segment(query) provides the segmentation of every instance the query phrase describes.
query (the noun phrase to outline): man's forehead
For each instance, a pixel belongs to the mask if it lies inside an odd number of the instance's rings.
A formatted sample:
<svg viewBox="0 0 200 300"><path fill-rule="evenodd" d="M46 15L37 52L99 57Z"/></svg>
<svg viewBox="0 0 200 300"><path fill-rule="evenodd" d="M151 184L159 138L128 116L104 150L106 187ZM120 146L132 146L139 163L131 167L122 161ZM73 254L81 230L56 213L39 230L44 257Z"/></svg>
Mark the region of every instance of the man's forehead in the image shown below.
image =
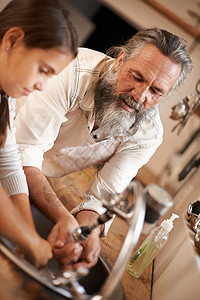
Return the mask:
<svg viewBox="0 0 200 300"><path fill-rule="evenodd" d="M136 76L143 81L147 82L150 86L153 84L158 91L164 92L166 84L168 90L168 85L172 86L178 78L181 72L181 66L172 61L172 59L162 54L158 48L152 45L149 45L142 49L144 51L127 61L126 65L129 72Z"/></svg>

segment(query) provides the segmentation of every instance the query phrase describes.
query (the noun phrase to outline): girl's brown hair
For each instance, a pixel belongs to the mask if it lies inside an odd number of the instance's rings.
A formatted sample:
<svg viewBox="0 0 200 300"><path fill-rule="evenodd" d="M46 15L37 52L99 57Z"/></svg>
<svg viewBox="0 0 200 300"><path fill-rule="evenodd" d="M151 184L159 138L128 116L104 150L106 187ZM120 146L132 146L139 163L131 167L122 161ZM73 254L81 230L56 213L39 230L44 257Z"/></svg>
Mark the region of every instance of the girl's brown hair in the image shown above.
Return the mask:
<svg viewBox="0 0 200 300"><path fill-rule="evenodd" d="M4 146L7 134L7 127L10 126L9 114L8 99L8 98L3 91L0 91L0 126L0 148L2 148Z"/></svg>
<svg viewBox="0 0 200 300"><path fill-rule="evenodd" d="M63 0L12 0L0 13L0 44L3 38L3 37L8 30L13 27L19 27L23 30L25 35L23 39L24 45L28 48L33 48L48 49L56 47L62 52L71 54L76 58L78 45L77 40L77 33L69 18L68 12ZM3 93L1 98L0 109L0 148L3 148L6 138L7 130L7 126L9 126L9 116L8 97Z"/></svg>

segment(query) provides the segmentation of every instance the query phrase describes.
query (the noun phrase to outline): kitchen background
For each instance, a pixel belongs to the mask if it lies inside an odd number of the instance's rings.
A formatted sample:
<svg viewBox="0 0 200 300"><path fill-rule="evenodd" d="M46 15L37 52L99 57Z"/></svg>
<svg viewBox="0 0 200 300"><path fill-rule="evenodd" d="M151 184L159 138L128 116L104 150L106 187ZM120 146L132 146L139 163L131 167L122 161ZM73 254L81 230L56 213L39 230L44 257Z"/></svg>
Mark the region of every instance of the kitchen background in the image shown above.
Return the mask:
<svg viewBox="0 0 200 300"><path fill-rule="evenodd" d="M160 106L160 112L164 127L164 139L162 144L146 166L141 169L138 175L139 179L145 183L156 182L168 190L174 198L174 203L173 211L178 213L182 217L176 229L172 232L170 241L155 261L152 300L159 300L162 292L162 300L175 300L179 299L186 300L191 299L199 294L200 260L194 248L192 234L188 232L185 220L188 204L200 200L200 168L197 168L200 164L200 106L191 116L179 134L177 128L172 132L173 127L179 122L171 119L172 108L182 99L195 92L195 86L200 77L200 33L199 29L200 17L200 2L193 0L173 0L168 1L160 0L156 1L134 0L64 0L68 5L72 20L77 30L79 37L79 45L104 52L111 46L123 43L140 28L156 26L170 31L182 37L187 41L194 68L183 87ZM0 0L0 10L4 7L8 0Z"/></svg>
<svg viewBox="0 0 200 300"><path fill-rule="evenodd" d="M173 106L186 96L194 93L196 84L200 77L199 68L200 70L200 46L193 34L184 29L182 24L179 26L166 17L166 14L161 14L153 7L146 5L145 1L139 0L105 0L101 1L89 0L80 1L76 0L68 0L68 3L82 14L90 24L90 28L85 34L86 38L82 41L81 40L79 45L104 52L110 47L124 42L141 28L146 27L157 26L164 29L169 30L185 39L188 44L188 49L193 61L193 70L183 87L161 104L160 109L161 117L164 127L164 139L163 143L149 162L139 173L147 172L152 178L168 189L173 196L183 185L187 184L188 177L193 175L197 170L197 166L194 166L185 178L179 181L180 173L195 154L198 160L200 149L200 136L199 132L200 124L200 118L196 113L196 109L178 135L177 130L171 131L178 122L170 118ZM195 28L199 27L200 15L200 3L197 1L183 1L175 0L168 3L168 9L171 9L172 13L183 18ZM199 199L200 197L200 187L193 186L195 189L199 189ZM76 20L75 26L79 27L79 20ZM159 5L166 1L158 0ZM194 17L192 11L197 14Z"/></svg>
<svg viewBox="0 0 200 300"><path fill-rule="evenodd" d="M163 186L168 188L172 195L182 186L187 182L187 178L197 171L197 166L193 163L194 166L185 178L179 182L178 178L180 173L190 160L196 155L198 160L200 137L198 130L200 127L200 117L194 112L178 136L177 129L172 132L172 128L179 123L171 119L172 107L187 95L194 93L196 84L200 77L199 71L200 67L200 46L198 42L199 36L196 43L193 34L184 29L182 23L180 27L166 16L168 12L163 14L159 13L155 8L147 5L145 0L85 0L81 1L77 0L63 0L68 5L72 20L77 30L79 38L79 45L100 51L105 52L109 47L123 43L141 28L155 26L169 30L185 39L188 44L188 48L193 61L193 70L183 87L177 92L160 105L160 112L164 127L164 139L162 144L146 166L145 165L139 173L146 172L152 177L152 181L157 181ZM169 1L167 9L176 17L180 16L197 30L200 22L200 2L194 0L190 1L181 1L182 8L180 11L180 0ZM0 10L4 7L8 0L0 0ZM166 3L162 0L152 2L160 4ZM189 146L187 146L191 139L193 140ZM200 187L193 187L199 189L200 195Z"/></svg>

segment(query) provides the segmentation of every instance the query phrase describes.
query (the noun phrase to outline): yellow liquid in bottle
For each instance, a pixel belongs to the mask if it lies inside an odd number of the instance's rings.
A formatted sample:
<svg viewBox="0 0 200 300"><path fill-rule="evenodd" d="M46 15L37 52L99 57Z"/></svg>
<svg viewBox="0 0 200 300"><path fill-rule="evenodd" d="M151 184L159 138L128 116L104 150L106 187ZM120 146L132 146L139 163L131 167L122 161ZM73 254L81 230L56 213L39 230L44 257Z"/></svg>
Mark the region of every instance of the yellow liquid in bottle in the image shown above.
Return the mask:
<svg viewBox="0 0 200 300"><path fill-rule="evenodd" d="M136 278L139 278L141 275L151 262L158 253L160 249L158 243L148 243L145 245L136 252L133 258L129 263L127 268L127 272L131 275Z"/></svg>

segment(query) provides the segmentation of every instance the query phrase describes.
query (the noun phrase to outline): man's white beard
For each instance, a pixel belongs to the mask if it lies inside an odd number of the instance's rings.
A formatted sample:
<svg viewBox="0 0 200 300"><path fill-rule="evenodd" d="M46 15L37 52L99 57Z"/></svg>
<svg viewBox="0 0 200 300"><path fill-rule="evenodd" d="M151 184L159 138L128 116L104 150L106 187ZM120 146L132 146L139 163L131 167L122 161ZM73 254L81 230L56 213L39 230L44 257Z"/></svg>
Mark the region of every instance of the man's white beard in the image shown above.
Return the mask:
<svg viewBox="0 0 200 300"><path fill-rule="evenodd" d="M97 129L91 133L92 137L97 141L100 141L107 138L115 136L128 136L133 135L137 131L142 115L136 112L135 113L131 113L123 109L123 108L119 102L119 98L122 96L116 97L114 94L116 84L116 80L117 74L111 72L106 76L99 80L95 93L95 119L98 126L98 129Z"/></svg>
<svg viewBox="0 0 200 300"><path fill-rule="evenodd" d="M101 120L97 120L97 123L99 127L94 131L91 133L96 136L96 140L100 141L101 140L114 136L130 136L131 132L133 132L132 127L136 120L136 116L127 112L121 107L119 107L118 103L114 102L107 108L102 117Z"/></svg>

